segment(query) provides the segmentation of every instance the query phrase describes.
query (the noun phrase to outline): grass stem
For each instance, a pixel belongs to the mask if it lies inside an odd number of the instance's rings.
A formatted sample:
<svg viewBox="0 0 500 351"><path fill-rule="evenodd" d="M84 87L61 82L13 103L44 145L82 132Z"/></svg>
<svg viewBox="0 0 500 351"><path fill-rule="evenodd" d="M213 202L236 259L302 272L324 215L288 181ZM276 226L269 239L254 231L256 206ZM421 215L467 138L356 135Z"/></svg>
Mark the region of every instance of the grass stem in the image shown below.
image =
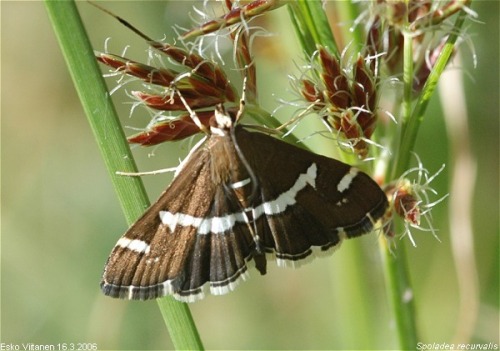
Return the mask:
<svg viewBox="0 0 500 351"><path fill-rule="evenodd" d="M149 203L142 181L137 177L127 177L115 175L117 171L137 172L136 166L125 136L98 66L89 40L74 1L70 0L60 1L46 0L45 4L53 27L87 117L111 178L119 200L128 223L130 224L141 215ZM177 349L183 349L202 350L203 346L187 305L176 301L169 297L157 300L174 345Z"/></svg>

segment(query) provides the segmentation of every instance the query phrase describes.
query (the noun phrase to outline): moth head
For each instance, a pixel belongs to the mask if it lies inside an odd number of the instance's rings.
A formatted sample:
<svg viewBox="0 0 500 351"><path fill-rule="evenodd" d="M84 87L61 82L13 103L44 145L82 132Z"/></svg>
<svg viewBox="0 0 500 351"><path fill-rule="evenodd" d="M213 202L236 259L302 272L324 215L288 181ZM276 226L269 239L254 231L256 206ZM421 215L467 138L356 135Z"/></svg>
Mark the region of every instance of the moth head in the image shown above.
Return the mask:
<svg viewBox="0 0 500 351"><path fill-rule="evenodd" d="M210 129L213 134L222 135L220 136L227 135L227 132L231 129L234 124L234 120L231 116L226 110L222 104L218 104L215 108L214 118L210 124Z"/></svg>

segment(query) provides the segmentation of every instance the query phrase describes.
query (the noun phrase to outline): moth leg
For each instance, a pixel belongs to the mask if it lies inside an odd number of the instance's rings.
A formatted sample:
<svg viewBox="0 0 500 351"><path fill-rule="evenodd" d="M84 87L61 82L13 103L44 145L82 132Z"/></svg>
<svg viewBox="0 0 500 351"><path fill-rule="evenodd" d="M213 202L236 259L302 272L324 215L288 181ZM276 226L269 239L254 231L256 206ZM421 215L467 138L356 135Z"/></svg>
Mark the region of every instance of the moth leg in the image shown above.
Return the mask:
<svg viewBox="0 0 500 351"><path fill-rule="evenodd" d="M206 126L202 124L198 116L194 110L192 110L178 89L175 89L176 92L180 99L184 105L190 116L190 117L199 129L207 135L210 135L209 131Z"/></svg>
<svg viewBox="0 0 500 351"><path fill-rule="evenodd" d="M265 250L263 249L261 239L258 233L254 209L252 208L251 212L251 216L249 216L247 211L243 210L241 213L245 219L245 223L250 233L255 244L255 247L252 253L252 257L254 261L256 269L262 274L260 275L265 275L266 273L267 262L265 254Z"/></svg>
<svg viewBox="0 0 500 351"><path fill-rule="evenodd" d="M172 168L168 168L151 171L141 172L128 172L116 171L115 173L116 175L125 176L139 176L150 175L154 175L172 172L176 172L177 171L177 167L170 167Z"/></svg>

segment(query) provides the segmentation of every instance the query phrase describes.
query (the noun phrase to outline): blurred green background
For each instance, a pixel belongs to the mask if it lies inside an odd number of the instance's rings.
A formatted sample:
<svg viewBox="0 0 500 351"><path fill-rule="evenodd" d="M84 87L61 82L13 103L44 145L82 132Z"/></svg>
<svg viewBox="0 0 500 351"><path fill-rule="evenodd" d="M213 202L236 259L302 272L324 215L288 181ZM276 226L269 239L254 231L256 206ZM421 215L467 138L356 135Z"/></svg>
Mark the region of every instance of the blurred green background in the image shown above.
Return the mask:
<svg viewBox="0 0 500 351"><path fill-rule="evenodd" d="M97 343L100 349L169 349L172 345L155 302L126 302L103 297L98 287L104 263L114 244L127 227L50 25L42 2L1 1L1 8L1 206L1 342L19 344ZM461 201L461 192L468 184L457 184L458 191L436 207L433 213L440 243L428 233L415 231L416 249L404 238L397 245L407 245L408 261L416 302L419 341L426 343L455 342L471 330L472 342L499 344L499 158L499 3L495 1L475 1L473 6L481 22L467 22L478 63L474 70L470 48L462 44L462 63L458 69L464 77L468 123L473 161L477 167L472 208L472 219L475 269L462 284L457 277L457 266L452 253L452 236L457 233L450 230L450 213L453 201ZM330 257L316 260L298 270L278 269L272 263L265 278L251 271L251 279L229 295L208 298L190 306L206 349L397 349L397 338L387 299L376 236L372 235L344 243L342 249ZM289 99L287 74L299 74L294 62L302 62L285 8L272 12L271 29L281 46L262 44L258 66L258 83L262 106L271 112L278 105L277 98ZM172 26L189 27L193 4L188 1L164 2L107 2L103 4L154 38L173 38ZM434 173L444 162L448 166L433 184L440 195L450 192L455 156L450 148L439 97L434 97L419 136L417 152L427 169ZM110 38L108 51L119 54L128 44L127 57L146 60L146 45L126 28L85 2L79 2L79 7L95 49L103 51L106 38ZM189 150L189 142L152 149L133 149L140 169L151 170L173 166ZM130 118L130 100L122 89L113 96L125 126L144 127L151 117L145 110L137 109ZM154 200L170 181L169 175L144 178L150 197ZM458 257L466 258L468 247L456 237ZM462 321L474 321L473 326L462 328ZM471 295L463 296L464 286L472 289ZM463 314L459 313L459 306L466 306ZM107 80L111 88L116 85L113 80ZM287 116L280 109L277 116Z"/></svg>

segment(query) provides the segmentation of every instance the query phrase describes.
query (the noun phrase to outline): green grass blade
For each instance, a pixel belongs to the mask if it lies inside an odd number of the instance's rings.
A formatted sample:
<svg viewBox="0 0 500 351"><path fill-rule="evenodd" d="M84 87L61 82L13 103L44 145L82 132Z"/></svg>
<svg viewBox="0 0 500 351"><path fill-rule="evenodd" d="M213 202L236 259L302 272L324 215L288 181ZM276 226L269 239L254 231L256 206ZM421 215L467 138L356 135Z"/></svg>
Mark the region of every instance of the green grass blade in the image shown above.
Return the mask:
<svg viewBox="0 0 500 351"><path fill-rule="evenodd" d="M327 16L326 15L320 1L315 1L302 0L290 3L289 10L290 16L298 39L307 57L311 57L313 53L317 50L317 45L321 45L329 48L332 53L338 57L341 57L336 43L331 31Z"/></svg>
<svg viewBox="0 0 500 351"><path fill-rule="evenodd" d="M45 4L52 24L78 93L104 160L128 223L132 223L148 206L149 202L141 180L136 177L116 176L115 171L136 171L136 167L127 142L99 69L91 46L74 1L60 1L46 0ZM161 312L164 318L174 345L178 349L204 349L187 305L166 297L158 301Z"/></svg>
<svg viewBox="0 0 500 351"><path fill-rule="evenodd" d="M97 142L121 204L124 213L129 223L135 220L149 204L141 179L137 177L126 177L114 175L117 170L124 171L137 172L136 167L118 118L95 58L93 51L76 8L73 1L45 1L46 5L56 34L80 99Z"/></svg>

